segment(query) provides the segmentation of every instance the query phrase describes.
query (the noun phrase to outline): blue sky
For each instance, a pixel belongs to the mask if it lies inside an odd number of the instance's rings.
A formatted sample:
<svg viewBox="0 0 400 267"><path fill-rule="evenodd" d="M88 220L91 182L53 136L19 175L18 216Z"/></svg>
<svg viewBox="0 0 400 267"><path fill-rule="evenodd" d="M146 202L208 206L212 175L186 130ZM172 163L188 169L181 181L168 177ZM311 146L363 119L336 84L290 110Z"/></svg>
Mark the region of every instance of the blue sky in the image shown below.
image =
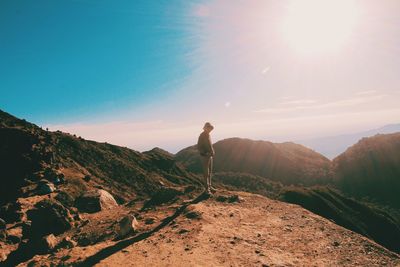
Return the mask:
<svg viewBox="0 0 400 267"><path fill-rule="evenodd" d="M18 116L40 123L72 121L83 118L102 116L119 112L125 108L136 109L151 99L161 98L174 89L169 83L174 84L190 72L190 68L181 57L190 50L190 45L182 44L187 29L179 24L186 9L182 1L119 1L117 5L112 1L78 1L0 1L0 30L1 34L0 51L0 85L2 92L1 104L2 108Z"/></svg>
<svg viewBox="0 0 400 267"><path fill-rule="evenodd" d="M95 0L47 1L10 1L0 1L0 108L17 116L53 130L61 129L91 139L127 146L141 151L159 146L173 152L194 143L205 121L210 121L216 126L213 135L214 140L235 136L276 141L283 141L363 131L391 123L398 123L400 116L400 31L399 0L371 0L265 0L243 1L219 0L177 1L99 1Z"/></svg>

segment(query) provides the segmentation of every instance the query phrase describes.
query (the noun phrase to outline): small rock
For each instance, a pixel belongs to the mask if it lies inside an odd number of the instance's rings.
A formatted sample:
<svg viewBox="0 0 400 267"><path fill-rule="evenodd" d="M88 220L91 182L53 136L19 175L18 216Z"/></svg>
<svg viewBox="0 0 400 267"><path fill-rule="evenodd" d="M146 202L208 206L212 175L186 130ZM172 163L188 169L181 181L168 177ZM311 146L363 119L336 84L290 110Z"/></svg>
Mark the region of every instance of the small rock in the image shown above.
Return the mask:
<svg viewBox="0 0 400 267"><path fill-rule="evenodd" d="M58 242L56 237L52 234L45 236L39 241L38 248L39 253L47 253L51 251L57 246Z"/></svg>
<svg viewBox="0 0 400 267"><path fill-rule="evenodd" d="M226 202L228 199L228 197L222 195L218 195L220 196L217 196L216 201L221 202Z"/></svg>
<svg viewBox="0 0 400 267"><path fill-rule="evenodd" d="M7 239L7 234L6 230L0 230L0 240L1 240L3 241Z"/></svg>
<svg viewBox="0 0 400 267"><path fill-rule="evenodd" d="M57 189L56 188L53 183L47 181L45 180L44 179L45 183L41 180L38 185L36 189L39 195L45 195L53 192Z"/></svg>
<svg viewBox="0 0 400 267"><path fill-rule="evenodd" d="M32 234L31 230L32 222L30 221L25 221L24 223L23 221L22 228L22 236L25 238L30 238Z"/></svg>
<svg viewBox="0 0 400 267"><path fill-rule="evenodd" d="M166 188L164 187L153 194L153 196L147 201L145 203L143 208L147 208L160 205L165 203L169 203L174 201L178 198L177 197L183 194L182 192L176 189L172 188Z"/></svg>
<svg viewBox="0 0 400 267"><path fill-rule="evenodd" d="M17 235L8 235L7 237L7 241L8 241L13 244L17 244L17 243L21 242L21 237Z"/></svg>
<svg viewBox="0 0 400 267"><path fill-rule="evenodd" d="M76 242L69 237L68 236L64 238L57 246L57 248L72 248L77 246L77 242Z"/></svg>
<svg viewBox="0 0 400 267"><path fill-rule="evenodd" d="M2 219L0 217L0 230L2 230L6 229L6 222Z"/></svg>
<svg viewBox="0 0 400 267"><path fill-rule="evenodd" d="M190 211L186 213L185 216L186 218L191 219L200 219L202 216L200 212L196 211Z"/></svg>
<svg viewBox="0 0 400 267"><path fill-rule="evenodd" d="M124 237L128 235L137 231L139 225L134 215L128 215L124 217L119 223L118 235L121 237Z"/></svg>
<svg viewBox="0 0 400 267"><path fill-rule="evenodd" d="M192 185L188 185L190 186L185 187L184 192L186 194L191 192L195 190L196 188L196 187Z"/></svg>
<svg viewBox="0 0 400 267"><path fill-rule="evenodd" d="M182 234L189 232L190 231L186 229L182 229L177 233Z"/></svg>
<svg viewBox="0 0 400 267"><path fill-rule="evenodd" d="M150 225L148 224L153 224L155 221L155 219L153 218L146 218L145 220L145 224Z"/></svg>
<svg viewBox="0 0 400 267"><path fill-rule="evenodd" d="M337 241L334 241L333 244L333 246L337 247L338 246L341 244Z"/></svg>
<svg viewBox="0 0 400 267"><path fill-rule="evenodd" d="M66 207L72 207L74 204L74 199L69 193L62 191L55 196L56 201L57 200Z"/></svg>
<svg viewBox="0 0 400 267"><path fill-rule="evenodd" d="M7 258L7 257L6 253L2 252L0 252L0 263L6 260Z"/></svg>

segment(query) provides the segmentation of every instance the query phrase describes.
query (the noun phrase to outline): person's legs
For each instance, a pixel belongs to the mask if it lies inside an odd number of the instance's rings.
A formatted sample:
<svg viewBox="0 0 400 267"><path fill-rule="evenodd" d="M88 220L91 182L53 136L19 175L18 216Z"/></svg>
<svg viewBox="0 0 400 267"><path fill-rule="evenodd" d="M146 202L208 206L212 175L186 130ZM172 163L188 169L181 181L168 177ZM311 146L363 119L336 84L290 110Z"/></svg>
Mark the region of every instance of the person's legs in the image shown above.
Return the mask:
<svg viewBox="0 0 400 267"><path fill-rule="evenodd" d="M209 178L210 174L209 171L210 171L209 167L210 157L205 156L201 156L203 170L204 184L206 190L208 190Z"/></svg>
<svg viewBox="0 0 400 267"><path fill-rule="evenodd" d="M209 158L208 167L208 175L207 184L209 191L211 188L211 178L213 166L213 157L211 157Z"/></svg>

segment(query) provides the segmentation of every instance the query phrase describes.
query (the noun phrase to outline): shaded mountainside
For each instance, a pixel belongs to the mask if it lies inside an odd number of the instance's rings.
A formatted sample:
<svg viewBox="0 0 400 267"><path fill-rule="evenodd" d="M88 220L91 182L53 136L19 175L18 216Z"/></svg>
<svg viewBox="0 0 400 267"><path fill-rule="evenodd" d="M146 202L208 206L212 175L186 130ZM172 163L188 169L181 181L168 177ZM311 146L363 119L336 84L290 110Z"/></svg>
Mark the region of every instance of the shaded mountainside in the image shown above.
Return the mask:
<svg viewBox="0 0 400 267"><path fill-rule="evenodd" d="M380 134L373 137L363 138L359 142L348 149L342 154L334 159L334 168L339 186L341 190L351 195L382 203L393 207L400 208L400 133L392 134Z"/></svg>
<svg viewBox="0 0 400 267"><path fill-rule="evenodd" d="M397 219L381 209L344 196L338 192L329 188L325 187L305 188L293 187L287 189L281 194L280 199L286 202L297 204L313 212L333 221L337 224L370 238L374 240L378 243L395 252L400 253L400 223Z"/></svg>
<svg viewBox="0 0 400 267"><path fill-rule="evenodd" d="M290 203L297 204L317 214L333 221L337 224L351 230L368 237L380 244L393 251L400 252L400 215L398 211L391 209L386 209L373 204L353 199L346 196L334 189L324 186L316 186L307 188L298 186L286 186L266 178L245 173L231 173L223 172L214 174L213 179L219 186L230 190L245 191L258 194Z"/></svg>
<svg viewBox="0 0 400 267"><path fill-rule="evenodd" d="M266 141L255 141L247 139L235 138L230 138L218 142L213 145L216 153L214 160L214 170L217 172L233 172L248 173L269 178L286 184L302 184L309 185L326 183L331 180L331 162L323 156L301 145L289 142L283 143L274 143ZM201 173L201 164L199 156L195 145L182 150L176 154L176 160L182 163L187 169L196 173Z"/></svg>
<svg viewBox="0 0 400 267"><path fill-rule="evenodd" d="M162 186L190 184L198 184L196 177L186 171L175 162L173 155L159 149L155 149L142 153L126 148L108 144L85 140L77 136L59 132L51 132L43 130L35 125L16 118L4 112L0 112L0 164L2 185L0 189L1 199L0 204L15 199L20 196L26 195L33 185L42 179L62 175L69 184L66 188L74 197L91 188L104 188L110 191L119 201L123 202L137 196L149 196Z"/></svg>

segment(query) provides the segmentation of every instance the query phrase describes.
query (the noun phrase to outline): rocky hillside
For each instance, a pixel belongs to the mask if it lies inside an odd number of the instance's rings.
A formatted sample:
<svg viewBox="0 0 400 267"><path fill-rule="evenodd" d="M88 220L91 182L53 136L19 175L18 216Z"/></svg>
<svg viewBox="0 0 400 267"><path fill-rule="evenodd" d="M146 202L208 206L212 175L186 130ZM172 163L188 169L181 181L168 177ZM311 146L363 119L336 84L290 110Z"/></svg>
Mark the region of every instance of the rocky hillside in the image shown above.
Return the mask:
<svg viewBox="0 0 400 267"><path fill-rule="evenodd" d="M341 155L334 159L334 167L340 188L345 192L351 195L382 203L391 207L400 208L400 133L392 134L381 134L368 138L364 138L348 149Z"/></svg>
<svg viewBox="0 0 400 267"><path fill-rule="evenodd" d="M268 178L286 184L302 184L306 185L321 184L327 183L332 178L331 169L331 162L323 156L301 145L289 142L283 143L274 143L266 141L255 141L247 139L235 138L230 138L218 142L214 144L216 155L214 161L214 170L217 172L233 172L248 173ZM196 173L201 173L201 164L199 156L195 145L182 150L176 154L176 160L182 163L187 169Z"/></svg>
<svg viewBox="0 0 400 267"><path fill-rule="evenodd" d="M0 189L0 205L13 200L21 196L29 196L42 178L52 183L69 183L65 188L74 198L90 188L104 188L110 191L121 203L138 196L149 196L160 188L166 186L189 184L199 184L195 176L187 172L175 162L173 155L159 149L154 149L145 153L141 153L127 148L108 144L85 140L77 136L59 132L50 132L0 111L0 160L1 178L3 185Z"/></svg>

